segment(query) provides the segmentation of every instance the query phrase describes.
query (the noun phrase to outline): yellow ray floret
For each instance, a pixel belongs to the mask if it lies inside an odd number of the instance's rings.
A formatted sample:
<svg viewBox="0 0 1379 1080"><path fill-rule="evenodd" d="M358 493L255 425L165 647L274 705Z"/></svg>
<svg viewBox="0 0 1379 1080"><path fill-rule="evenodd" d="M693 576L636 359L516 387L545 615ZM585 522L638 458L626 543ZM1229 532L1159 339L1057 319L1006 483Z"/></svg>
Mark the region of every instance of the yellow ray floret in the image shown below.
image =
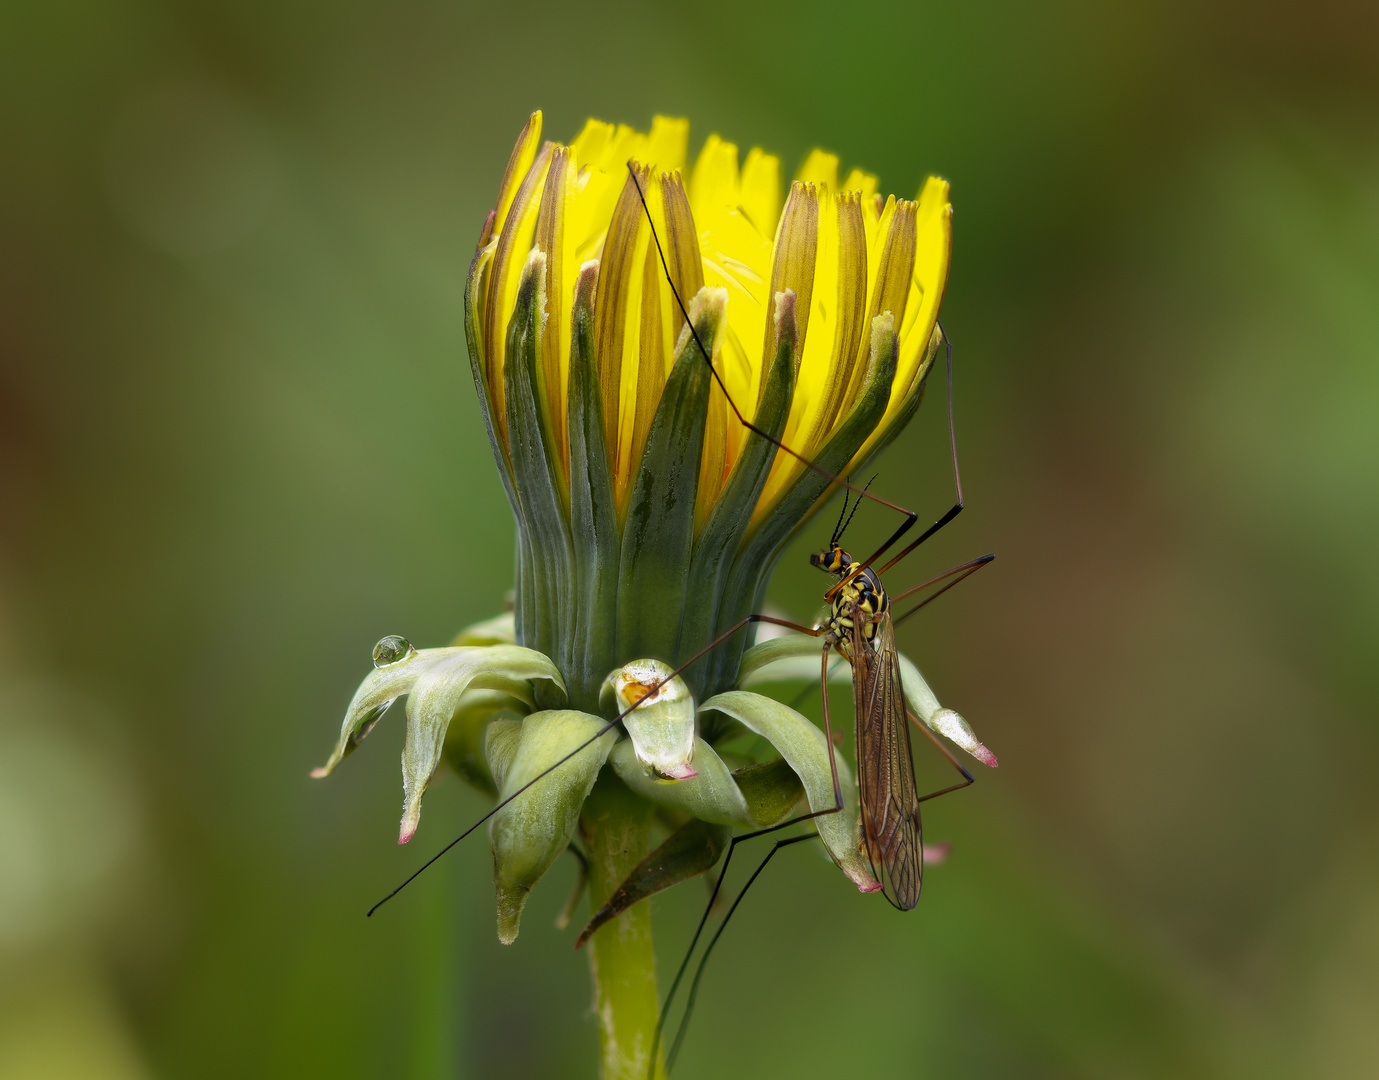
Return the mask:
<svg viewBox="0 0 1379 1080"><path fill-rule="evenodd" d="M477 327L473 344L499 446L508 445L504 401L505 339L524 265L534 247L545 253L547 306L536 379L547 433L568 484L568 398L573 296L581 265L598 259L594 327L608 457L619 513L623 512L685 321L670 282L686 306L703 287L726 290L725 318L715 339L713 364L725 389L744 416L753 418L777 344L776 296L790 289L795 295L797 385L781 441L807 459L824 447L861 392L874 318L889 311L899 335L899 360L886 414L854 460L861 461L904 417L919 391L937 345L936 323L950 261L951 209L947 182L930 176L915 201L880 196L876 178L855 168L840 183L838 157L815 149L782 198L780 161L754 148L739 167L739 148L715 135L709 136L686 178L688 122L657 116L648 134L591 119L568 146L541 142L541 113L534 114L519 138L480 241L468 289ZM742 452L749 433L733 416L726 396L716 385L711 393L698 487L698 520L704 521ZM806 468L798 459L779 453L754 512L765 515ZM627 163L635 163L640 193Z"/></svg>

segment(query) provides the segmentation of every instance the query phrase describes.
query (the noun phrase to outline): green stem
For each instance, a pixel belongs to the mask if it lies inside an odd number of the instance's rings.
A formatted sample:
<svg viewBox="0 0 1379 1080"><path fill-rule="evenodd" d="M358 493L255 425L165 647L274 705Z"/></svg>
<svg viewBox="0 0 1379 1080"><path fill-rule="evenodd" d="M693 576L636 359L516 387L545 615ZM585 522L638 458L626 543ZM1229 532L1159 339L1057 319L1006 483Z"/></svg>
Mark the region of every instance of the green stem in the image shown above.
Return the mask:
<svg viewBox="0 0 1379 1080"><path fill-rule="evenodd" d="M651 920L649 904L641 902L606 924L593 935L588 946L595 1007L600 1027L602 1080L649 1080L649 1057L658 1018L658 1000ZM598 910L650 849L651 804L635 796L606 769L584 806L580 827L588 855L591 910ZM664 1077L663 1054L658 1052L654 1077Z"/></svg>

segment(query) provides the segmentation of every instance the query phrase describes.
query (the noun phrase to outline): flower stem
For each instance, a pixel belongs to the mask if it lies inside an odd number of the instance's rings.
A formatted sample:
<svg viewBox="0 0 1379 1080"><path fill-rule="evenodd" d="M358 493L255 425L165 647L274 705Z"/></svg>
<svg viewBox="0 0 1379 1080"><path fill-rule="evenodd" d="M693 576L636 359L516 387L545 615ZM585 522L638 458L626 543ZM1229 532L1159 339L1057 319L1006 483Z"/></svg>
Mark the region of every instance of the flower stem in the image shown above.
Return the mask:
<svg viewBox="0 0 1379 1080"><path fill-rule="evenodd" d="M589 959L601 1044L601 1080L646 1080L658 1016L658 1001L650 910L648 903L639 903L602 927L589 940ZM606 769L584 806L581 829L588 857L591 911L597 911L649 851L652 804L636 797ZM663 1056L658 1052L654 1077L664 1077Z"/></svg>

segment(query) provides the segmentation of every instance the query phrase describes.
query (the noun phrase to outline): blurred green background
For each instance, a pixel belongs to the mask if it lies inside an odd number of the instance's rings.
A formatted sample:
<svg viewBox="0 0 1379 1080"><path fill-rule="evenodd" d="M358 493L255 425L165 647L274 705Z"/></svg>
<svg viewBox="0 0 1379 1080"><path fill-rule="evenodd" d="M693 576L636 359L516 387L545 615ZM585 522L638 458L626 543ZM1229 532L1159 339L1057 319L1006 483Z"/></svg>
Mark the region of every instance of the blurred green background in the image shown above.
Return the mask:
<svg viewBox="0 0 1379 1080"><path fill-rule="evenodd" d="M395 631L428 645L501 608L514 532L479 422L462 343L461 282L512 142L530 110L543 107L550 138L571 138L588 115L645 125L655 111L690 116L694 148L711 130L798 162L817 144L880 173L884 189L911 195L929 170L953 180L957 241L944 318L957 347L957 409L969 511L900 573L908 581L992 548L998 562L905 627L901 644L1002 759L974 790L929 804L926 835L954 843L916 912L901 917L800 847L783 854L724 940L677 1077L1359 1077L1379 1074L1379 482L1379 7L1357 2L871 4L537 4L9 1L0 16L0 351L0 1077L593 1077L595 1036L585 961L550 924L573 875L563 864L537 892L516 946L496 944L488 850L472 841L372 921L362 912L485 805L451 778L436 782L417 842L397 848L400 726L391 718L332 781L311 783L376 638ZM934 397L882 463L879 490L929 515L948 506L942 415ZM656 903L663 972L685 941L703 892L691 885ZM798 547L775 578L777 603L807 617L823 589ZM890 524L863 513L854 529L869 537Z"/></svg>

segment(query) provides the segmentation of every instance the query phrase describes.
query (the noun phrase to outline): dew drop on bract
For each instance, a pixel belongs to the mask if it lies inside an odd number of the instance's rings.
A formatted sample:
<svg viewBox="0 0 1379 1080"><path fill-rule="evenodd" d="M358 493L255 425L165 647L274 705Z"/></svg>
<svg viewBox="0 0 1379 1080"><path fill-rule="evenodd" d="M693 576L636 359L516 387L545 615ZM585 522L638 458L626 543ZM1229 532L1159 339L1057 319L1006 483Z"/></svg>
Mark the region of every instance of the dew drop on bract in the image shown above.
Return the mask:
<svg viewBox="0 0 1379 1080"><path fill-rule="evenodd" d="M398 635L390 635L380 640L374 648L372 656L375 668L390 665L406 658L416 652L408 640Z"/></svg>

